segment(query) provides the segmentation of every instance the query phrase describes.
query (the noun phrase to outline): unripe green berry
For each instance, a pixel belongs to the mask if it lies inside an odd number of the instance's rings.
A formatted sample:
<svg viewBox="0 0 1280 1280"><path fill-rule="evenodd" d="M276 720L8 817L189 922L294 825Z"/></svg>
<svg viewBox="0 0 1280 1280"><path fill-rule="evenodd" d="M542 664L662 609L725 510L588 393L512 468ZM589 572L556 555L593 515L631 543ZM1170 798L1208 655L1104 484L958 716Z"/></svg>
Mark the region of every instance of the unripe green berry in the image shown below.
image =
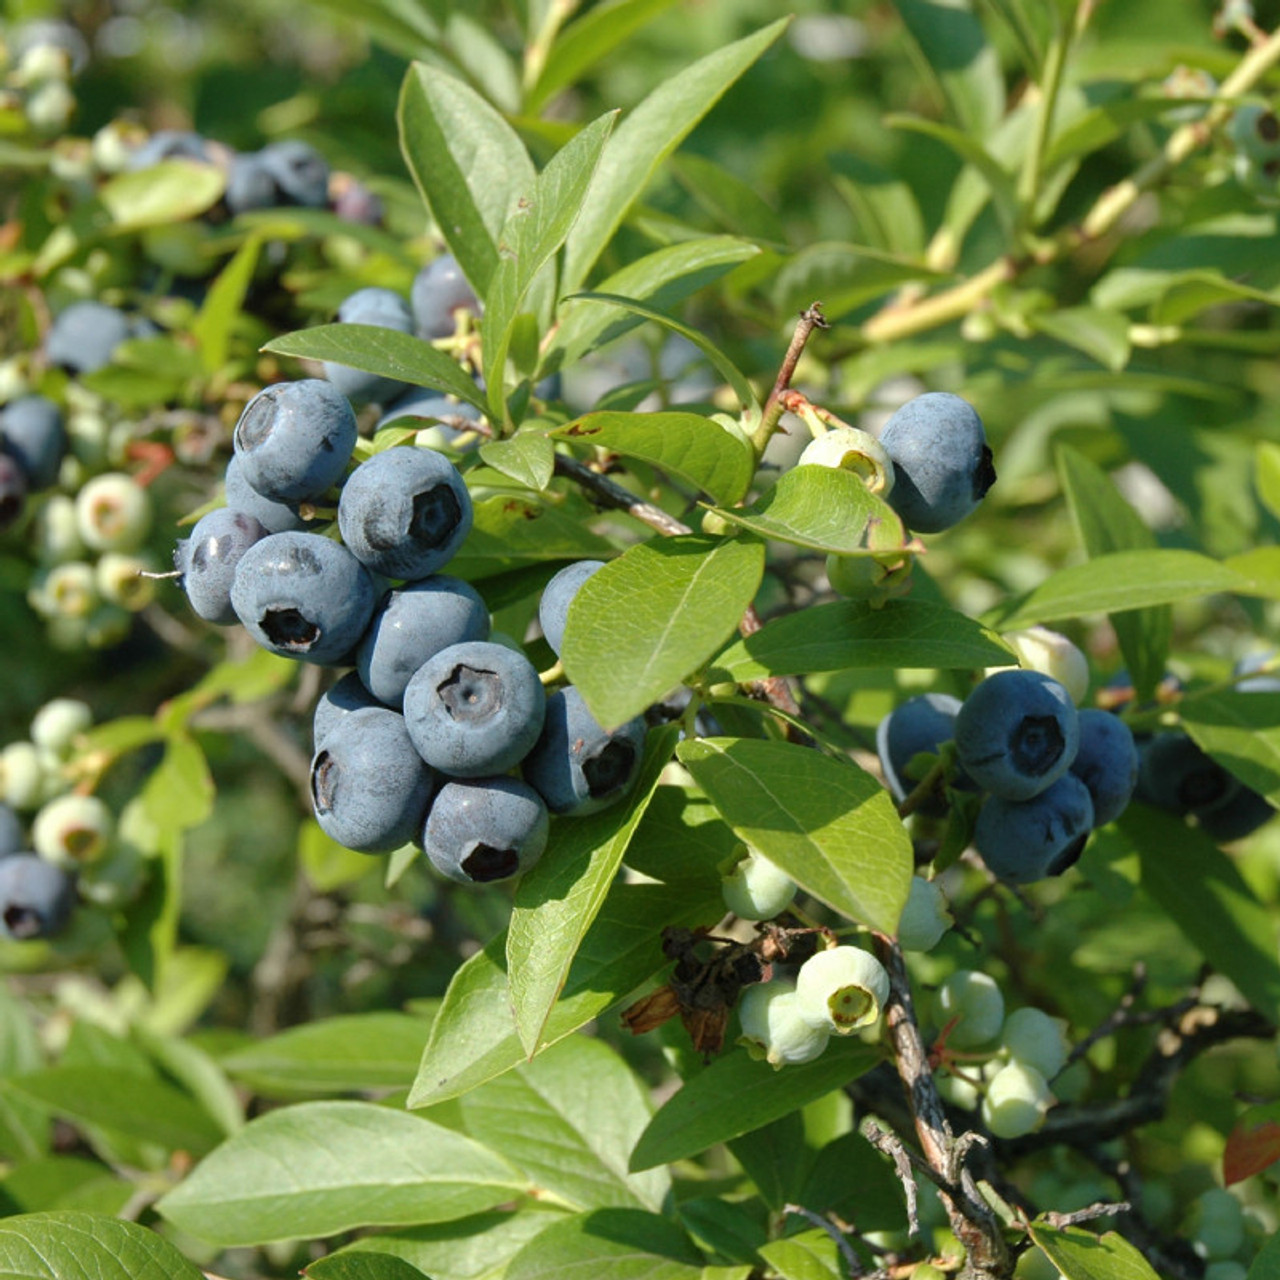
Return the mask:
<svg viewBox="0 0 1280 1280"><path fill-rule="evenodd" d="M858 428L846 425L830 429L813 440L801 453L797 466L817 466L850 471L860 476L870 491L885 499L892 490L895 478L893 462L876 437Z"/></svg>
<svg viewBox="0 0 1280 1280"><path fill-rule="evenodd" d="M110 810L98 797L69 793L47 803L35 816L32 835L35 852L55 865L68 869L96 861L105 853L114 825Z"/></svg>
<svg viewBox="0 0 1280 1280"><path fill-rule="evenodd" d="M1025 1007L1014 1011L1006 1018L1001 1034L1002 1045L1012 1060L1034 1067L1047 1079L1052 1079L1065 1066L1069 1051L1065 1021L1051 1016L1038 1008Z"/></svg>
<svg viewBox="0 0 1280 1280"><path fill-rule="evenodd" d="M41 803L44 791L44 772L39 749L31 742L18 741L8 744L0 753L0 800L18 810L27 811L34 809Z"/></svg>
<svg viewBox="0 0 1280 1280"><path fill-rule="evenodd" d="M925 952L931 950L954 922L947 908L946 899L937 883L914 875L911 879L908 898L899 921L897 934L899 945L903 950Z"/></svg>
<svg viewBox="0 0 1280 1280"><path fill-rule="evenodd" d="M1041 1127L1048 1110L1054 1100L1044 1076L1034 1068L1015 1061L1000 1069L988 1084L982 1107L982 1119L992 1133L1001 1138L1015 1138L1033 1132Z"/></svg>
<svg viewBox="0 0 1280 1280"><path fill-rule="evenodd" d="M67 698L55 698L41 707L33 718L30 731L33 743L57 756L64 755L70 748L75 737L87 731L92 726L92 712L89 706L81 700Z"/></svg>
<svg viewBox="0 0 1280 1280"><path fill-rule="evenodd" d="M1242 1205L1230 1191L1215 1187L1201 1194L1192 1205L1189 1224L1190 1232L1194 1239L1196 1252L1210 1261L1228 1260L1239 1252L1245 1241L1245 1225Z"/></svg>
<svg viewBox="0 0 1280 1280"><path fill-rule="evenodd" d="M150 526L151 510L147 494L131 477L123 473L111 472L93 478L84 485L76 499L77 520L80 535L86 546L98 551L133 551L142 543Z"/></svg>
<svg viewBox="0 0 1280 1280"><path fill-rule="evenodd" d="M1205 1269L1203 1280L1247 1280L1249 1273L1243 1264L1237 1261L1225 1259L1211 1262Z"/></svg>
<svg viewBox="0 0 1280 1280"><path fill-rule="evenodd" d="M96 567L96 581L103 601L136 613L151 603L155 594L155 580L143 575L153 567L146 558L117 552L106 552L100 558Z"/></svg>
<svg viewBox="0 0 1280 1280"><path fill-rule="evenodd" d="M800 1013L809 1023L839 1034L847 1034L872 1025L878 1020L890 990L889 977L880 962L869 952L855 946L838 946L814 955L802 965L798 973L796 995Z"/></svg>
<svg viewBox="0 0 1280 1280"><path fill-rule="evenodd" d="M948 1038L949 1046L962 1050L976 1048L990 1043L999 1035L1004 1018L1004 1001L998 985L986 974L970 970L959 970L948 977L939 988L936 998L938 1020L944 1026L956 1020Z"/></svg>
<svg viewBox="0 0 1280 1280"><path fill-rule="evenodd" d="M85 561L69 561L54 566L45 574L37 577L28 593L28 601L36 611L47 618L87 619L99 603L94 567Z"/></svg>
<svg viewBox="0 0 1280 1280"><path fill-rule="evenodd" d="M40 506L36 516L34 530L36 554L43 563L52 565L74 560L84 555L86 549L80 538L74 500L65 494L50 494Z"/></svg>
<svg viewBox="0 0 1280 1280"><path fill-rule="evenodd" d="M796 894L797 886L783 871L757 851L751 850L722 881L722 893L727 909L743 919L756 921L773 919L788 907Z"/></svg>
<svg viewBox="0 0 1280 1280"><path fill-rule="evenodd" d="M42 133L53 134L65 128L75 110L76 104L75 96L66 83L60 80L48 80L34 88L27 98L25 104L25 114L32 128Z"/></svg>
<svg viewBox="0 0 1280 1280"><path fill-rule="evenodd" d="M1038 625L1026 629L1002 634L1001 639L1017 653L1021 668L1037 671L1054 679L1064 686L1076 706L1080 705L1087 695L1090 677L1087 657L1069 638L1048 628ZM985 676L1007 668L993 667L985 670Z"/></svg>
<svg viewBox="0 0 1280 1280"><path fill-rule="evenodd" d="M782 979L749 986L739 1000L740 1040L752 1056L766 1060L776 1069L784 1065L811 1061L820 1055L830 1038L827 1028L813 1026L801 1016L797 1005L795 985Z"/></svg>

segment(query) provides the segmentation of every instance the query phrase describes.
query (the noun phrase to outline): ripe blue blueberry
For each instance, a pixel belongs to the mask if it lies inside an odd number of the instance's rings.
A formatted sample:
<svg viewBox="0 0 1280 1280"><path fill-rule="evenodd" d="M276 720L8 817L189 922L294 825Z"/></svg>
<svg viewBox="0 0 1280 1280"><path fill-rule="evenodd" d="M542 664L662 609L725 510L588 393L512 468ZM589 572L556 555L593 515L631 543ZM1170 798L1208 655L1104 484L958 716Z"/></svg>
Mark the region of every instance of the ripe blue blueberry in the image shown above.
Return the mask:
<svg viewBox="0 0 1280 1280"><path fill-rule="evenodd" d="M912 758L921 754L936 754L940 746L955 737L955 721L962 704L958 698L942 693L929 693L909 698L880 721L876 737L877 752L888 788L895 801L900 803L921 779L911 777L907 771ZM945 816L948 807L941 788L919 808L918 812L937 817ZM956 779L957 785L963 785L968 779Z"/></svg>
<svg viewBox="0 0 1280 1280"><path fill-rule="evenodd" d="M367 286L348 296L339 306L336 318L338 322L374 326L408 334L413 332L414 320L409 306L400 295L389 289ZM326 361L324 367L326 378L354 405L389 402L405 392L409 385L399 380L366 372L347 365Z"/></svg>
<svg viewBox="0 0 1280 1280"><path fill-rule="evenodd" d="M974 688L957 714L954 726L958 761L977 785L1007 800L1026 800L1046 789L1068 770L1077 753L1079 738L1078 714L1067 690L1059 682L1036 671L1010 668L993 673Z"/></svg>
<svg viewBox="0 0 1280 1280"><path fill-rule="evenodd" d="M274 204L322 208L327 206L330 171L327 161L310 145L297 140L286 140L267 145L258 154L258 163L270 176L276 186L277 194Z"/></svg>
<svg viewBox="0 0 1280 1280"><path fill-rule="evenodd" d="M118 308L94 301L79 301L71 304L56 317L45 339L45 353L48 360L74 374L90 373L108 365L115 349L130 336L129 319Z"/></svg>
<svg viewBox="0 0 1280 1280"><path fill-rule="evenodd" d="M228 209L233 215L253 210L273 207L279 202L277 184L269 171L262 163L260 153L238 153L232 158L228 171L224 198Z"/></svg>
<svg viewBox="0 0 1280 1280"><path fill-rule="evenodd" d="M887 499L909 528L920 533L933 533L948 529L973 511L997 478L980 416L965 400L949 393L933 392L915 397L893 414L882 431L879 441L894 463L895 484Z"/></svg>
<svg viewBox="0 0 1280 1280"><path fill-rule="evenodd" d="M1131 730L1116 715L1097 709L1086 709L1078 712L1079 734L1079 749L1069 771L1083 781L1088 789L1093 803L1095 826L1103 826L1121 815L1128 805L1137 783L1139 764L1138 751Z"/></svg>
<svg viewBox="0 0 1280 1280"><path fill-rule="evenodd" d="M280 655L318 664L339 664L352 653L368 625L375 602L375 586L367 570L342 545L316 534L286 532L267 536L247 549L236 566L230 600L237 617L260 645Z"/></svg>
<svg viewBox="0 0 1280 1280"><path fill-rule="evenodd" d="M428 340L452 337L456 330L456 312L463 309L479 315L480 305L475 293L454 257L444 253L418 272L412 284L411 299L419 337Z"/></svg>
<svg viewBox="0 0 1280 1280"><path fill-rule="evenodd" d="M48 489L57 482L60 463L67 449L67 440L61 412L55 403L38 393L17 398L0 410L0 450L12 456L22 467L26 473L30 490Z"/></svg>
<svg viewBox="0 0 1280 1280"><path fill-rule="evenodd" d="M1233 800L1242 788L1242 784L1180 730L1170 730L1148 737L1138 747L1140 763L1135 797L1148 804L1181 815L1194 814L1199 817Z"/></svg>
<svg viewBox="0 0 1280 1280"><path fill-rule="evenodd" d="M26 471L17 460L7 453L0 453L0 534L12 526L24 512L28 488L28 479Z"/></svg>
<svg viewBox="0 0 1280 1280"><path fill-rule="evenodd" d="M249 400L234 430L233 443L245 481L260 494L280 503L314 498L338 482L346 468L357 438L357 423L350 403L337 389L322 379L306 379L270 385Z"/></svg>
<svg viewBox="0 0 1280 1280"><path fill-rule="evenodd" d="M1010 801L994 794L988 797L978 815L973 842L993 875L1009 883L1024 884L1063 872L1078 859L1094 825L1093 805L1087 786L1072 773L1066 773L1040 794L1024 801Z"/></svg>
<svg viewBox="0 0 1280 1280"><path fill-rule="evenodd" d="M318 699L313 713L312 738L314 748L318 750L331 730L352 711L367 708L378 708L383 706L368 690L356 671L350 671L343 676Z"/></svg>
<svg viewBox="0 0 1280 1280"><path fill-rule="evenodd" d="M440 790L428 813L423 834L423 848L435 869L446 877L461 883L486 883L505 879L529 869L540 858L547 841L549 822L546 808L537 793L525 783L507 776L449 780Z"/></svg>
<svg viewBox="0 0 1280 1280"><path fill-rule="evenodd" d="M0 803L0 857L21 851L24 847L22 824L16 813L8 804Z"/></svg>
<svg viewBox="0 0 1280 1280"><path fill-rule="evenodd" d="M463 777L480 777L504 773L519 763L537 741L545 717L546 699L537 671L521 653L499 644L476 641L451 646L433 656L413 675L404 692L404 712L412 742L427 762L446 774Z"/></svg>
<svg viewBox="0 0 1280 1280"><path fill-rule="evenodd" d="M567 566L554 575L543 590L539 606L539 622L545 638L556 655L560 655L569 607L581 586L587 579L604 566L604 562L596 560L581 560Z"/></svg>
<svg viewBox="0 0 1280 1280"><path fill-rule="evenodd" d="M343 716L328 732L312 760L310 783L315 817L326 834L347 848L370 853L388 852L419 839L436 780L434 772L420 757L410 741L403 717L391 709L363 708Z"/></svg>
<svg viewBox="0 0 1280 1280"><path fill-rule="evenodd" d="M15 941L22 941L50 937L61 931L67 924L75 899L74 881L71 875L31 852L16 852L0 859L0 938Z"/></svg>
<svg viewBox="0 0 1280 1280"><path fill-rule="evenodd" d="M443 574L412 582L387 593L378 605L357 651L356 662L361 681L378 700L389 706L402 707L405 687L418 668L436 653L457 643L488 640L490 629L489 610L473 587L459 579Z"/></svg>
<svg viewBox="0 0 1280 1280"><path fill-rule="evenodd" d="M427 577L441 567L457 552L472 527L473 509L467 486L450 460L434 450L399 445L372 456L358 466L346 482L339 502L338 519L343 541L365 565L390 577L414 580Z"/></svg>
<svg viewBox="0 0 1280 1280"><path fill-rule="evenodd" d="M192 131L164 129L155 132L131 155L128 167L132 170L146 169L167 160L176 159L186 159L207 162L211 160L210 143L201 135Z"/></svg>
<svg viewBox="0 0 1280 1280"><path fill-rule="evenodd" d="M1234 686L1235 692L1250 693L1269 693L1280 692L1280 670L1274 669L1280 657L1275 650L1262 650L1247 655L1236 662L1233 667L1233 675L1247 677L1237 681Z"/></svg>
<svg viewBox="0 0 1280 1280"><path fill-rule="evenodd" d="M233 454L226 467L224 488L227 506L252 517L271 533L306 530L308 523L302 516L296 503L275 501L258 493L245 478L240 458Z"/></svg>
<svg viewBox="0 0 1280 1280"><path fill-rule="evenodd" d="M632 786L642 761L646 729L642 717L635 717L611 732L604 730L588 710L577 688L570 686L548 697L542 734L522 764L522 776L540 793L552 813L581 815L597 811L620 799Z"/></svg>
<svg viewBox="0 0 1280 1280"><path fill-rule="evenodd" d="M250 514L230 508L218 508L201 518L194 527L189 538L179 541L174 551L174 564L182 575L179 584L185 592L192 609L201 618L220 625L231 625L238 621L231 602L231 588L237 564L247 549L268 535L268 530Z"/></svg>

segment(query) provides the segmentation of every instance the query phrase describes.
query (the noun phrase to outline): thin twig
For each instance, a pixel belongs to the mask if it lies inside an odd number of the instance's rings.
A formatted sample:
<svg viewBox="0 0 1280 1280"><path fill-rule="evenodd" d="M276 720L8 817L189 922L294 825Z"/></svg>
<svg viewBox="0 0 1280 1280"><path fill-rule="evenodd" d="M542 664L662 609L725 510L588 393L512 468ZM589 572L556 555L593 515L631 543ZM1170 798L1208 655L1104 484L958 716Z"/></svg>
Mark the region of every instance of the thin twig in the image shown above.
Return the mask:
<svg viewBox="0 0 1280 1280"><path fill-rule="evenodd" d="M760 424L752 439L757 458L761 457L784 411L783 397L789 388L800 359L815 328L828 328L820 302L815 301L801 313L773 387L764 405Z"/></svg>
<svg viewBox="0 0 1280 1280"><path fill-rule="evenodd" d="M595 471L576 459L557 453L554 460L555 473L574 482L590 493L605 507L625 512L666 536L675 536L692 533L691 528L654 505L641 499L620 485Z"/></svg>
<svg viewBox="0 0 1280 1280"><path fill-rule="evenodd" d="M920 1157L909 1151L897 1135L879 1125L872 1119L863 1125L863 1133L869 1142L892 1160L903 1188L906 1201L909 1234L917 1237L921 1234L918 1210L918 1191L913 1174L913 1169L918 1169L932 1180L936 1181L937 1175Z"/></svg>
<svg viewBox="0 0 1280 1280"><path fill-rule="evenodd" d="M848 1266L851 1277L860 1277L865 1274L865 1270L856 1252L847 1238L834 1224L821 1215L798 1204L788 1203L783 1206L784 1212L795 1214L802 1217L829 1235L836 1245Z"/></svg>

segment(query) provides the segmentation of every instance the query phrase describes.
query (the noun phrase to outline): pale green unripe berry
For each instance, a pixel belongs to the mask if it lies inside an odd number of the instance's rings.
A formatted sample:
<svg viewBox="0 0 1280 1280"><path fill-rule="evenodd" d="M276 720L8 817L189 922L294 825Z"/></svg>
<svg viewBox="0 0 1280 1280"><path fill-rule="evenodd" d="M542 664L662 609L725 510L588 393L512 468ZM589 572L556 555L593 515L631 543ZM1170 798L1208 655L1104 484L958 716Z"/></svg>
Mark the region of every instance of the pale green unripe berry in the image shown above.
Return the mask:
<svg viewBox="0 0 1280 1280"><path fill-rule="evenodd" d="M1025 1007L1014 1011L1005 1020L1001 1034L1002 1045L1012 1060L1034 1067L1047 1079L1052 1079L1065 1066L1069 1051L1065 1021L1052 1017L1038 1008Z"/></svg>
<svg viewBox="0 0 1280 1280"><path fill-rule="evenodd" d="M152 602L155 594L155 580L142 575L151 569L151 563L142 557L116 552L107 552L102 555L96 566L96 582L103 600L132 612L138 612Z"/></svg>
<svg viewBox="0 0 1280 1280"><path fill-rule="evenodd" d="M937 883L914 875L911 880L908 898L899 921L897 935L902 950L926 952L933 948L954 922L948 910L946 899Z"/></svg>
<svg viewBox="0 0 1280 1280"><path fill-rule="evenodd" d="M66 126L75 110L76 103L74 94L64 81L50 80L37 86L28 96L25 105L25 113L28 121L33 128L43 133L56 133Z"/></svg>
<svg viewBox="0 0 1280 1280"><path fill-rule="evenodd" d="M31 739L36 745L58 756L64 755L70 748L75 737L87 731L92 726L92 712L89 706L81 700L66 698L56 698L45 704L36 712L31 724Z"/></svg>
<svg viewBox="0 0 1280 1280"><path fill-rule="evenodd" d="M39 43L26 50L22 56L13 75L14 82L24 85L32 85L52 80L65 80L70 76L71 62L68 52L54 44Z"/></svg>
<svg viewBox="0 0 1280 1280"><path fill-rule="evenodd" d="M134 152L145 142L147 135L146 130L138 125L123 121L114 121L100 128L92 139L92 152L95 165L104 175L122 172L127 167Z"/></svg>
<svg viewBox="0 0 1280 1280"><path fill-rule="evenodd" d="M851 426L843 426L830 429L807 445L800 457L797 465L806 466L812 465L850 471L860 476L870 491L884 498L892 491L895 478L893 462L879 441L869 433Z"/></svg>
<svg viewBox="0 0 1280 1280"><path fill-rule="evenodd" d="M83 556L85 549L79 535L74 499L64 494L50 494L41 505L36 516L34 536L36 552L42 562L49 565L67 562Z"/></svg>
<svg viewBox="0 0 1280 1280"><path fill-rule="evenodd" d="M1211 1262L1205 1269L1203 1280L1247 1280L1248 1272L1244 1265L1237 1261L1225 1259Z"/></svg>
<svg viewBox="0 0 1280 1280"><path fill-rule="evenodd" d="M95 861L105 853L114 826L111 812L98 797L70 793L51 801L39 810L34 821L32 835L35 851L53 864L68 870Z"/></svg>
<svg viewBox="0 0 1280 1280"><path fill-rule="evenodd" d="M57 565L35 581L28 593L28 600L36 611L47 618L87 619L99 603L94 566L84 561L69 561Z"/></svg>
<svg viewBox="0 0 1280 1280"><path fill-rule="evenodd" d="M0 361L0 403L6 404L11 401L27 394L31 389L27 368L28 362L26 356L16 356Z"/></svg>
<svg viewBox="0 0 1280 1280"><path fill-rule="evenodd" d="M982 1107L982 1119L992 1133L1001 1138L1015 1138L1039 1130L1054 1099L1044 1076L1034 1068L1015 1061L1001 1068L988 1084Z"/></svg>
<svg viewBox="0 0 1280 1280"><path fill-rule="evenodd" d="M150 527L151 509L147 494L131 477L123 473L113 472L94 477L84 485L76 499L77 518L80 535L86 546L98 551L134 551L142 543Z"/></svg>
<svg viewBox="0 0 1280 1280"><path fill-rule="evenodd" d="M1002 634L1001 639L1015 651L1022 669L1035 670L1056 680L1066 688L1074 704L1080 705L1087 695L1090 677L1087 657L1068 637L1045 627L1037 625L1026 629ZM985 676L1007 668L993 667L986 669Z"/></svg>
<svg viewBox="0 0 1280 1280"><path fill-rule="evenodd" d="M869 952L855 946L838 946L815 954L801 966L797 976L796 996L800 1013L810 1024L841 1034L847 1034L875 1024L890 993L889 977L880 962Z"/></svg>
<svg viewBox="0 0 1280 1280"><path fill-rule="evenodd" d="M18 810L27 811L34 809L40 804L44 796L45 774L39 750L33 742L18 741L8 744L0 753L0 800Z"/></svg>
<svg viewBox="0 0 1280 1280"><path fill-rule="evenodd" d="M769 1062L774 1068L811 1061L820 1055L826 1046L829 1036L827 1028L813 1026L801 1017L797 1004L795 985L780 979L747 987L739 1002L741 1041L751 1055Z"/></svg>
<svg viewBox="0 0 1280 1280"><path fill-rule="evenodd" d="M756 921L773 919L789 906L796 894L797 886L783 871L761 854L753 850L746 855L722 881L722 893L727 909L743 919Z"/></svg>
<svg viewBox="0 0 1280 1280"><path fill-rule="evenodd" d="M970 1049L991 1043L999 1035L1004 1018L1004 1001L998 985L987 974L969 970L959 970L948 977L937 991L936 1002L939 1022L945 1026L955 1018L955 1024L948 1036L948 1045L958 1049Z"/></svg>
<svg viewBox="0 0 1280 1280"><path fill-rule="evenodd" d="M1212 1188L1200 1195L1192 1205L1189 1224L1196 1251L1201 1256L1213 1261L1230 1259L1242 1248L1245 1238L1245 1224L1242 1206L1235 1196L1223 1188Z"/></svg>

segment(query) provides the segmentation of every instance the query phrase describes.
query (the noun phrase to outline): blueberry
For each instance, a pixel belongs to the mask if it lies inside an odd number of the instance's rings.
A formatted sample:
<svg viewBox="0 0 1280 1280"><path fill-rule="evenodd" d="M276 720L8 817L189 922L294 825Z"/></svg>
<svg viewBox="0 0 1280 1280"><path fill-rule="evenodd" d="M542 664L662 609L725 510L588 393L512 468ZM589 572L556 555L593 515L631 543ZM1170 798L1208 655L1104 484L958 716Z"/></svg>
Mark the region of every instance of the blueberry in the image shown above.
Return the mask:
<svg viewBox="0 0 1280 1280"><path fill-rule="evenodd" d="M377 424L377 430L395 424L407 427L413 425L413 419L430 419L435 421L431 427L423 427L415 438L418 443L436 447L453 446L465 429L449 424L448 419L462 419L474 422L480 419L480 412L472 405L455 401L441 395L433 389L415 387L406 392L388 406Z"/></svg>
<svg viewBox="0 0 1280 1280"><path fill-rule="evenodd" d="M510 777L486 777L448 781L440 790L427 817L423 835L423 847L433 866L445 877L461 883L486 883L505 879L528 870L540 858L547 841L549 822L546 808L537 793L526 784Z"/></svg>
<svg viewBox="0 0 1280 1280"><path fill-rule="evenodd" d="M980 417L966 401L949 393L933 392L914 397L894 413L881 432L880 443L893 461L896 479L887 501L911 529L920 533L933 533L948 529L972 512L997 478Z"/></svg>
<svg viewBox="0 0 1280 1280"><path fill-rule="evenodd" d="M1079 734L1079 749L1069 771L1086 784L1093 804L1095 826L1103 826L1120 816L1128 805L1137 783L1139 765L1138 750L1129 727L1115 715L1098 709L1086 709L1078 712Z"/></svg>
<svg viewBox="0 0 1280 1280"><path fill-rule="evenodd" d="M221 625L231 625L238 621L231 603L231 588L237 564L247 549L268 535L268 530L252 515L229 508L219 508L207 514L195 525L189 538L179 542L174 553L174 564L182 573L180 583L194 612L203 619Z"/></svg>
<svg viewBox="0 0 1280 1280"><path fill-rule="evenodd" d="M418 272L412 284L411 299L419 337L428 340L453 337L457 326L455 312L464 309L478 315L481 305L453 255L446 254L439 257Z"/></svg>
<svg viewBox="0 0 1280 1280"><path fill-rule="evenodd" d="M343 676L317 700L313 715L312 732L313 745L317 749L322 745L328 733L341 721L353 711L366 708L379 708L383 706L368 690L356 671L350 671Z"/></svg>
<svg viewBox="0 0 1280 1280"><path fill-rule="evenodd" d="M91 373L108 365L116 348L130 336L130 323L125 314L116 307L94 301L82 301L71 304L57 315L45 339L45 353L49 362L77 375Z"/></svg>
<svg viewBox="0 0 1280 1280"><path fill-rule="evenodd" d="M929 693L913 697L898 706L879 723L876 738L877 751L888 789L899 804L920 780L909 777L907 770L912 757L921 754L936 754L940 746L955 737L955 721L962 704L958 698L942 693ZM947 802L939 787L936 792L917 811L938 818L946 815ZM963 785L964 779L957 779L957 785Z"/></svg>
<svg viewBox="0 0 1280 1280"><path fill-rule="evenodd" d="M0 453L0 534L17 522L24 511L28 489L28 481L27 472L17 460L7 453Z"/></svg>
<svg viewBox="0 0 1280 1280"><path fill-rule="evenodd" d="M569 565L557 572L544 588L539 605L539 622L545 638L558 657L561 651L568 610L581 585L598 570L604 567L604 562L596 560L582 560Z"/></svg>
<svg viewBox="0 0 1280 1280"><path fill-rule="evenodd" d="M315 817L326 834L347 848L368 853L387 852L419 839L436 780L434 772L414 750L402 716L392 710L371 707L350 711L329 730L312 761L310 783Z"/></svg>
<svg viewBox="0 0 1280 1280"><path fill-rule="evenodd" d="M0 857L21 851L24 847L22 825L15 811L8 804L0 803Z"/></svg>
<svg viewBox="0 0 1280 1280"><path fill-rule="evenodd" d="M71 875L47 862L33 852L16 852L0 859L0 938L22 941L54 936L66 926L75 900L74 881Z"/></svg>
<svg viewBox="0 0 1280 1280"><path fill-rule="evenodd" d="M338 519L343 541L364 564L392 578L423 579L443 566L459 549L470 530L473 518L471 498L459 472L445 456L432 450L401 445L375 454L357 467L346 482L339 502Z"/></svg>
<svg viewBox="0 0 1280 1280"><path fill-rule="evenodd" d="M67 449L67 439L61 412L54 403L43 396L34 394L17 398L0 410L0 448L18 461L26 472L31 491L49 488L57 483L60 464Z"/></svg>
<svg viewBox="0 0 1280 1280"><path fill-rule="evenodd" d="M1200 816L1233 800L1242 788L1242 784L1179 729L1154 734L1139 745L1139 774L1134 796L1141 801L1180 815L1193 814Z"/></svg>
<svg viewBox="0 0 1280 1280"><path fill-rule="evenodd" d="M240 458L234 454L228 462L225 475L225 494L227 505L231 509L243 512L256 520L271 533L299 531L306 529L308 523L301 515L296 503L275 501L260 494L246 481Z"/></svg>
<svg viewBox="0 0 1280 1280"><path fill-rule="evenodd" d="M268 386L249 401L234 429L233 441L245 481L258 493L277 502L298 501L315 498L341 479L357 439L357 424L351 405L338 390L322 379L305 379Z"/></svg>
<svg viewBox="0 0 1280 1280"><path fill-rule="evenodd" d="M973 842L993 875L1009 883L1024 884L1066 871L1078 858L1094 825L1093 805L1087 786L1072 773L1067 773L1042 792L1024 801L1011 801L994 794L988 797L978 815Z"/></svg>
<svg viewBox="0 0 1280 1280"><path fill-rule="evenodd" d="M522 654L499 644L476 641L450 646L432 657L413 675L404 692L404 711L412 741L425 760L443 772L462 777L478 777L503 773L518 764L537 741L544 721L546 700L537 672Z"/></svg>
<svg viewBox="0 0 1280 1280"><path fill-rule="evenodd" d="M320 664L339 664L354 650L368 624L375 601L375 586L367 570L342 545L315 534L288 532L266 536L247 549L236 566L230 597L237 617L260 645L280 655Z"/></svg>
<svg viewBox="0 0 1280 1280"><path fill-rule="evenodd" d="M522 764L522 776L540 793L552 813L582 815L597 811L620 799L632 787L643 757L646 724L637 716L611 732L604 730L587 709L577 688L570 686L548 697L542 734Z"/></svg>
<svg viewBox="0 0 1280 1280"><path fill-rule="evenodd" d="M385 207L381 198L362 182L347 173L334 174L330 184L330 194L333 211L340 218L346 221L366 226L382 226L385 216Z"/></svg>
<svg viewBox="0 0 1280 1280"><path fill-rule="evenodd" d="M272 179L277 189L276 204L322 208L328 205L329 167L327 161L310 145L297 140L288 140L270 144L258 153L258 163Z"/></svg>
<svg viewBox="0 0 1280 1280"><path fill-rule="evenodd" d="M361 289L347 297L338 307L337 322L375 326L409 334L413 332L414 320L408 304L393 290L371 287ZM405 392L409 385L399 380L370 373L345 365L328 361L324 363L325 377L354 404L387 403Z"/></svg>
<svg viewBox="0 0 1280 1280"><path fill-rule="evenodd" d="M141 170L171 159L187 159L205 162L211 161L210 143L197 132L167 129L154 132L131 156L128 167L132 170Z"/></svg>
<svg viewBox="0 0 1280 1280"><path fill-rule="evenodd" d="M1275 650L1261 650L1245 656L1233 665L1233 675L1248 677L1237 681L1234 687L1237 692L1248 693L1260 692L1265 693L1280 692L1280 671L1268 669L1265 673L1258 675L1252 674L1275 665L1279 656Z"/></svg>
<svg viewBox="0 0 1280 1280"><path fill-rule="evenodd" d="M231 158L224 197L228 209L233 215L258 209L273 208L279 201L279 193L276 182L268 168L263 165L260 153L240 153Z"/></svg>
<svg viewBox="0 0 1280 1280"><path fill-rule="evenodd" d="M1021 669L1007 669L993 673L974 688L957 714L954 732L959 763L978 786L1006 800L1026 800L1046 789L1068 770L1077 753L1079 738L1078 714L1067 690L1058 682L1038 672Z"/></svg>
<svg viewBox="0 0 1280 1280"><path fill-rule="evenodd" d="M398 708L403 704L404 689L418 668L440 650L468 641L483 641L489 639L490 619L486 605L474 588L464 581L447 575L436 575L388 592L376 609L356 655L357 669L364 684L382 703Z"/></svg>

